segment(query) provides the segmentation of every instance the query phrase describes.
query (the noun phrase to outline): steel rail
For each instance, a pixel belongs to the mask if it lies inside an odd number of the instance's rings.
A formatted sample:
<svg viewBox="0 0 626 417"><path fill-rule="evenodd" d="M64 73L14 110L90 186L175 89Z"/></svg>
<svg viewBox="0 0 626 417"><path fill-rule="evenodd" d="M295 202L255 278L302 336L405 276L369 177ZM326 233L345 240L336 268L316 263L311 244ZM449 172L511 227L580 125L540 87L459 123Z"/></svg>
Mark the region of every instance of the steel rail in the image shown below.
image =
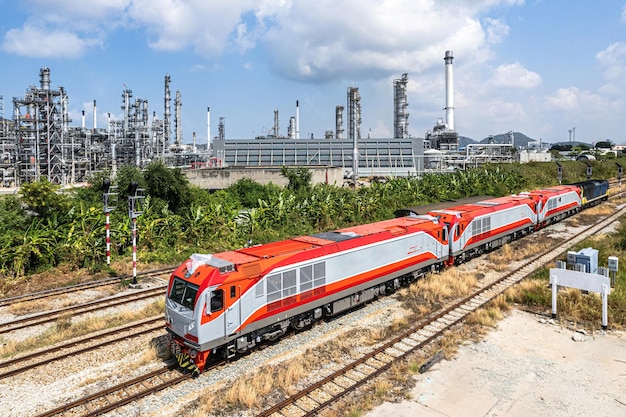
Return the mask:
<svg viewBox="0 0 626 417"><path fill-rule="evenodd" d="M132 278L132 275L123 275L121 276L113 277L62 287L54 288L42 291L4 298L0 299L0 307L6 306L20 302L30 301L49 297L57 295L70 293L92 288L94 288L121 283L125 280ZM175 268L173 267L166 267L168 268L163 268L145 271L138 273L138 278L144 278L173 272Z"/></svg>
<svg viewBox="0 0 626 417"><path fill-rule="evenodd" d="M0 370L15 366L21 363L28 362L25 366L2 372L0 372L0 380L35 368L56 361L69 357L95 350L114 343L147 334L158 330L164 328L164 320L162 316L158 316L120 327L114 328L103 333L86 337L42 350L17 357L0 363ZM103 339L112 336L117 336L103 342L73 350L72 349L78 346L84 345L93 341ZM57 352L64 352L51 358L39 359L44 356L56 353ZM140 329L145 326L149 327L145 329Z"/></svg>
<svg viewBox="0 0 626 417"><path fill-rule="evenodd" d="M136 292L94 301L59 309L57 309L7 322L0 323L0 334L4 334L17 330L54 321L68 313L83 314L98 310L104 309L163 295L166 285L165 285L142 290Z"/></svg>

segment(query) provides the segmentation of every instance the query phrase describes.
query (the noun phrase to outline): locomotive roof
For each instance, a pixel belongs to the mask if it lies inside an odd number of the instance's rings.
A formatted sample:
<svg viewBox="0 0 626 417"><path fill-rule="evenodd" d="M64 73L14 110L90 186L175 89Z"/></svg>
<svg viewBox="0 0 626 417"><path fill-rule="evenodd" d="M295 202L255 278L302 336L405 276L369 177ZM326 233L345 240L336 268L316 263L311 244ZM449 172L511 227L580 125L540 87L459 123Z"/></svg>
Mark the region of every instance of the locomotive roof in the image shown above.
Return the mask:
<svg viewBox="0 0 626 417"><path fill-rule="evenodd" d="M214 254L213 257L238 265L249 263L264 259L317 249L324 246L357 238L388 232L393 235L407 232L412 226L430 224L434 226L438 224L436 218L429 216L410 217L398 218L331 231L274 242Z"/></svg>
<svg viewBox="0 0 626 417"><path fill-rule="evenodd" d="M473 213L474 215L479 214L493 212L492 208L496 208L503 205L512 204L516 205L520 203L528 202L532 201L528 195L510 195L505 197L493 198L482 201L478 201L466 204L455 206L442 210L434 210L430 213L434 215L451 215L459 217L463 216L464 214Z"/></svg>
<svg viewBox="0 0 626 417"><path fill-rule="evenodd" d="M493 198L492 196L482 195L453 200L448 200L436 203L418 206L412 206L397 210L393 213L397 217L401 217L413 214L418 215L425 215L434 210L443 210L452 207L471 203L479 201L488 200Z"/></svg>

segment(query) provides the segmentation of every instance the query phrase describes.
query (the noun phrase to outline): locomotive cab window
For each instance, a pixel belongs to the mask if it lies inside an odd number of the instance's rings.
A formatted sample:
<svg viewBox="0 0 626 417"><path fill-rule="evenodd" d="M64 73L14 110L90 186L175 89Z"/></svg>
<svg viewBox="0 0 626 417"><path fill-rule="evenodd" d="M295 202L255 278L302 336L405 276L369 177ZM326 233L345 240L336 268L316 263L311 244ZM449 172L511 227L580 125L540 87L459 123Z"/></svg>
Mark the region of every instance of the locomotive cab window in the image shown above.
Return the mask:
<svg viewBox="0 0 626 417"><path fill-rule="evenodd" d="M220 289L218 290L212 291L210 294L210 312L212 313L217 311L222 310L224 302L224 291Z"/></svg>
<svg viewBox="0 0 626 417"><path fill-rule="evenodd" d="M193 310L195 304L195 300L199 287L183 280L179 278L175 278L174 282L171 288L169 299L181 305L190 310Z"/></svg>
<svg viewBox="0 0 626 417"><path fill-rule="evenodd" d="M230 298L235 298L236 296L236 288L235 286L231 286L230 289Z"/></svg>

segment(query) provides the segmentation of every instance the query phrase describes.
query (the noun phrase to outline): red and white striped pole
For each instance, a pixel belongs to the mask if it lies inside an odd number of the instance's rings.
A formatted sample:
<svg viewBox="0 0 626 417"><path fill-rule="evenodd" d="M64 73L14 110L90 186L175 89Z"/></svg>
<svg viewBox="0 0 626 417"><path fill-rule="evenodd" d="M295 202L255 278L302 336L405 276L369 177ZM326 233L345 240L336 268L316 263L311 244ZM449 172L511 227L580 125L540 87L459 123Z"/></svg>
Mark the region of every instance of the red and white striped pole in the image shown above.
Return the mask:
<svg viewBox="0 0 626 417"><path fill-rule="evenodd" d="M137 245L137 221L136 217L133 217L132 220L132 258L133 278L132 283L137 285L137 263L136 259Z"/></svg>
<svg viewBox="0 0 626 417"><path fill-rule="evenodd" d="M110 265L111 259L111 253L110 246L111 248L110 235L110 213L108 211L105 213L105 217L106 239L106 252L107 264Z"/></svg>

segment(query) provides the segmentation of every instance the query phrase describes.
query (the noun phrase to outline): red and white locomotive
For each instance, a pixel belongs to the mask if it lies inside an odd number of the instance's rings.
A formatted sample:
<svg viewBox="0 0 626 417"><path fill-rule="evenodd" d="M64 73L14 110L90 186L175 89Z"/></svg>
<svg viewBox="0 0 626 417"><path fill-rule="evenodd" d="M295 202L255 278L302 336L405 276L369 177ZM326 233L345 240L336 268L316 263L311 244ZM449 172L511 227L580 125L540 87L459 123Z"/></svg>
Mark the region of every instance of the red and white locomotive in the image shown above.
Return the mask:
<svg viewBox="0 0 626 417"><path fill-rule="evenodd" d="M277 339L290 328L301 329L319 319L340 313L415 280L426 273L477 255L580 210L585 200L591 203L607 198L608 182L602 182L593 198L585 198L582 185L561 186L500 198L492 198L431 211L426 215L409 216L209 255L195 254L175 270L171 276L166 297L166 327L171 336L172 351L181 366L197 373L202 371L210 355L228 358L247 351L262 341Z"/></svg>

